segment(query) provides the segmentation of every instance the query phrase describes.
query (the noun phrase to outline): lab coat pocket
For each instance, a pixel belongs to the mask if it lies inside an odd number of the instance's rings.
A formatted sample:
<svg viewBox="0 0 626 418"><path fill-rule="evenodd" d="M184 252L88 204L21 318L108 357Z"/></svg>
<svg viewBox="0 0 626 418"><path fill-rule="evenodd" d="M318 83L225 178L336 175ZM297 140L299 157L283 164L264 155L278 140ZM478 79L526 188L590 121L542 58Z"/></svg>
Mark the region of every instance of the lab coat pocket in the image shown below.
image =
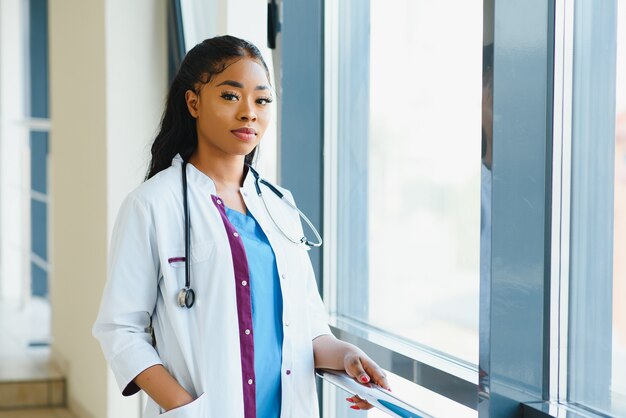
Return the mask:
<svg viewBox="0 0 626 418"><path fill-rule="evenodd" d="M214 241L205 241L203 242L191 244L191 250L190 265L206 260L211 257L214 247ZM178 248L167 251L167 265L175 269L184 268L186 260L184 248Z"/></svg>
<svg viewBox="0 0 626 418"><path fill-rule="evenodd" d="M209 417L206 404L206 400L207 396L206 393L202 393L198 398L191 402L187 404L177 408L170 410L159 415L159 417L168 418L207 418Z"/></svg>
<svg viewBox="0 0 626 418"><path fill-rule="evenodd" d="M184 267L185 263L185 257L183 256L177 256L173 257L169 257L167 261L168 261L169 266L173 267L174 268L179 268Z"/></svg>
<svg viewBox="0 0 626 418"><path fill-rule="evenodd" d="M172 301L178 305L178 295L180 291L185 285L185 269L186 261L184 248L176 247L172 247L165 250L161 255L161 266L162 276L159 281L159 286L163 295L168 304ZM202 295L202 288L198 280L193 280L208 272L207 264L213 257L216 249L213 239L191 243L189 262L192 287L197 296Z"/></svg>

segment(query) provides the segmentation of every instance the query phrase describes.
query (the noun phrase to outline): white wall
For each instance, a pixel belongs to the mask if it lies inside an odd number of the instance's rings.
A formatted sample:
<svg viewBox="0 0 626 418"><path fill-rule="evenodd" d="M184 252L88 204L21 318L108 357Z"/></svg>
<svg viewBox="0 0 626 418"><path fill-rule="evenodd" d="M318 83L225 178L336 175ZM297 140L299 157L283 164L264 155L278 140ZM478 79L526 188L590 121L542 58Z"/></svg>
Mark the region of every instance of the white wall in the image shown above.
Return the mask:
<svg viewBox="0 0 626 418"><path fill-rule="evenodd" d="M104 1L52 0L49 5L50 104L52 127L50 141L50 232L51 238L50 257L52 270L50 276L50 296L52 308L52 352L56 362L63 368L68 381L68 402L81 415L102 418L106 417L106 368L96 343L89 332L99 299L99 290L105 275L107 218L106 195L106 98Z"/></svg>
<svg viewBox="0 0 626 418"><path fill-rule="evenodd" d="M22 211L24 194L28 192L28 184L23 177L24 167L22 163L28 156L28 131L24 123L25 105L26 60L24 56L25 46L26 11L25 2L18 0L0 0L0 75L0 300L16 302L20 302L29 294L29 273L23 268L29 266L30 242L25 240L24 226L29 231L29 215Z"/></svg>
<svg viewBox="0 0 626 418"><path fill-rule="evenodd" d="M146 167L148 146L158 126L166 89L166 8L164 0L49 0L51 117L52 123L50 155L51 214L51 258L52 354L64 370L68 379L68 399L71 407L81 418L139 417L139 396L122 399L95 339L91 335L91 328L96 316L106 276L107 249L113 222L122 198L141 182Z"/></svg>
<svg viewBox="0 0 626 418"><path fill-rule="evenodd" d="M106 7L107 32L106 37L107 129L108 197L108 237L112 231L114 220L120 205L126 194L143 181L149 161L152 142L158 130L167 92L167 57L166 0L107 0Z"/></svg>

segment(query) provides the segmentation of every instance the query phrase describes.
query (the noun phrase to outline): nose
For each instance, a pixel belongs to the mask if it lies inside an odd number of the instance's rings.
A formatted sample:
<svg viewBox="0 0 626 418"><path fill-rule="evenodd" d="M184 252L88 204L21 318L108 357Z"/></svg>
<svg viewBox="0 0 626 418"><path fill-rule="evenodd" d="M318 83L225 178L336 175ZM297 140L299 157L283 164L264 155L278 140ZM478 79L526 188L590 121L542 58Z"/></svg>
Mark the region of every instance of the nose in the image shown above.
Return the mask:
<svg viewBox="0 0 626 418"><path fill-rule="evenodd" d="M256 121L257 116L254 110L254 106L247 100L242 100L240 110L239 108L238 120L245 121Z"/></svg>

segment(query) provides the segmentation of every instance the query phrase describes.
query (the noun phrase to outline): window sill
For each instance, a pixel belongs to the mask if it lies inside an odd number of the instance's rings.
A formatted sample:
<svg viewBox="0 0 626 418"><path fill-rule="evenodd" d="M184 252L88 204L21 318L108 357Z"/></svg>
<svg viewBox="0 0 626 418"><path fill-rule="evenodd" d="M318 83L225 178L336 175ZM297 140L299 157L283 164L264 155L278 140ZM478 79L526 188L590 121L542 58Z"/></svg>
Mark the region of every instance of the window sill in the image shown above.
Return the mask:
<svg viewBox="0 0 626 418"><path fill-rule="evenodd" d="M534 402L522 404L523 418L605 418L608 416L601 414L592 412L573 405L551 402Z"/></svg>
<svg viewBox="0 0 626 418"><path fill-rule="evenodd" d="M330 322L332 330L336 337L360 347L375 361L383 368L403 378L474 410L478 408L478 371L476 367L446 358L442 355L403 340L383 331L346 317L338 316L331 316Z"/></svg>

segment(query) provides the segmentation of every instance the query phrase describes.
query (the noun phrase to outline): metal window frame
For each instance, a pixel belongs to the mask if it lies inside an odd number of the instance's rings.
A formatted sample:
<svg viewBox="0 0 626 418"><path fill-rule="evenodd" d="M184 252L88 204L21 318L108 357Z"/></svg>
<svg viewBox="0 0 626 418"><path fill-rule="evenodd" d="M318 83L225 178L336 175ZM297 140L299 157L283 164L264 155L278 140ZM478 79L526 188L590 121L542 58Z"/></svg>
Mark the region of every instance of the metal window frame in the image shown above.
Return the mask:
<svg viewBox="0 0 626 418"><path fill-rule="evenodd" d="M323 183L324 69L324 37L323 28L324 0L293 0L279 3L281 19L281 32L279 40L280 75L277 79L281 100L279 112L278 177L280 184L290 189L299 207L309 218L312 223L324 234L322 218L324 205ZM311 249L310 256L317 279L319 290L323 295L322 266L322 255L320 249Z"/></svg>
<svg viewBox="0 0 626 418"><path fill-rule="evenodd" d="M479 302L489 310L481 310L481 351L480 355L481 389L479 416L521 416L521 403L543 401L549 380L550 287L552 190L552 136L554 3L535 0L524 2L507 2L503 0L485 0L484 44L493 43L493 62L485 64L494 70L488 87L493 93L492 115L493 149L491 205L491 238L490 271L485 280L481 279L481 293L488 296Z"/></svg>
<svg viewBox="0 0 626 418"><path fill-rule="evenodd" d="M570 212L571 200L571 178L573 71L574 39L574 14L575 2L555 0L554 25L555 38L554 47L553 141L552 216L552 238L551 247L552 253L550 301L550 376L547 400L551 402L559 402L566 399L567 393L568 337L569 301Z"/></svg>
<svg viewBox="0 0 626 418"><path fill-rule="evenodd" d="M180 0L167 0L167 30L168 52L168 77L170 81L174 78L186 53L186 48L184 32L183 18Z"/></svg>

